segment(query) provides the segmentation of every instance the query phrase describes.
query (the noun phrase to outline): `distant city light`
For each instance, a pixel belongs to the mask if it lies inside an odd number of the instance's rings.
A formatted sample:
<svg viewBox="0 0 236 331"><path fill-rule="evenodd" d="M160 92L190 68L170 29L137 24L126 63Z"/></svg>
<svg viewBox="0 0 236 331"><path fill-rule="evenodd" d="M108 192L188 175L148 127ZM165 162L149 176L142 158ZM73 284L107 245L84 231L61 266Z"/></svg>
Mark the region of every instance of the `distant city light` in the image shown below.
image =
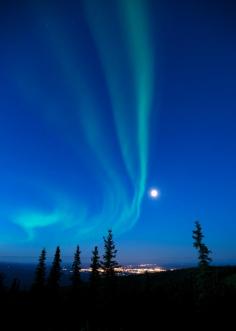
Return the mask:
<svg viewBox="0 0 236 331"><path fill-rule="evenodd" d="M156 265L154 264L141 264L139 265L129 265L117 268L115 268L115 271L120 275L138 274L153 273L164 272L168 270L164 268ZM90 272L92 271L91 268L83 268L82 267L81 272ZM64 266L63 271L67 272L72 273L72 270L69 268L65 267ZM104 273L104 271L101 267L99 270L100 273ZM175 269L170 269L173 270Z"/></svg>

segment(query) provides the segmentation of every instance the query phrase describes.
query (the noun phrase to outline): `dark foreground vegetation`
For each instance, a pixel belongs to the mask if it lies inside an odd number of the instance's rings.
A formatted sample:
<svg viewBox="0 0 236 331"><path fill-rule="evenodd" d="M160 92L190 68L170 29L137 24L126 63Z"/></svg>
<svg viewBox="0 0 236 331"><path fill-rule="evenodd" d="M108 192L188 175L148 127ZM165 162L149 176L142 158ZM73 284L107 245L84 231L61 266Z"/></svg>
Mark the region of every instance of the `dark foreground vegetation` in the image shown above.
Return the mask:
<svg viewBox="0 0 236 331"><path fill-rule="evenodd" d="M163 324L168 328L172 327L192 325L188 320L194 321L194 325L205 323L205 317L213 323L222 322L226 323L234 319L236 302L236 267L224 267L220 268L210 268L205 289L200 289L198 285L199 275L197 269L176 270L176 271L136 276L118 277L112 287L102 280L97 290L91 288L89 283L83 283L77 292L71 288L61 288L56 291L45 290L38 292L30 291L26 292L18 291L17 286L8 290L1 290L1 330L54 330L139 330L159 330Z"/></svg>
<svg viewBox="0 0 236 331"><path fill-rule="evenodd" d="M187 329L204 328L208 322L212 325L223 323L225 330L229 329L226 324L234 321L236 302L236 267L210 267L210 251L204 243L200 224L196 222L196 227L193 233L194 245L199 254L199 268L170 271L154 274L139 275L122 277L117 275L115 269L118 265L115 259L116 251L111 231L104 240L104 251L103 260L100 261L97 246L93 252L91 262L92 271L89 282L82 282L80 275L80 248L76 248L72 269L71 286L61 287L60 282L61 269L60 248L57 248L50 272L46 275L45 263L46 251L42 250L36 271L34 283L29 291L20 291L18 280L14 280L10 288L4 288L4 281L0 281L0 330L27 330L67 331L74 330L83 331L98 330L102 331L119 330L159 330L163 328ZM101 267L103 271L101 276Z"/></svg>

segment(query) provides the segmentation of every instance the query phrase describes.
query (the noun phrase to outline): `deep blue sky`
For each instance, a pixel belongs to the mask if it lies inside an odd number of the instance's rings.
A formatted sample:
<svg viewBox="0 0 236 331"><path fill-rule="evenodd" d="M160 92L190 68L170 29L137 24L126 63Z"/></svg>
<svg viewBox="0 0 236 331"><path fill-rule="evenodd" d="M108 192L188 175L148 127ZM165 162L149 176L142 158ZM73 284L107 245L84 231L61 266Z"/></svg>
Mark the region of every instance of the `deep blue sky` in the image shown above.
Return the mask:
<svg viewBox="0 0 236 331"><path fill-rule="evenodd" d="M235 207L236 185L236 100L235 96L236 82L236 7L232 1L194 1L190 0L136 1L129 0L99 1L5 1L0 2L0 92L0 259L12 259L25 260L36 256L44 245L51 255L57 243L61 245L65 260L72 255L75 245L79 243L86 263L95 243L102 247L102 237L109 228L113 228L121 262L189 263L195 260L191 236L194 220L199 219L203 226L207 244L212 251L215 262L236 262L236 211ZM153 186L160 190L160 198L152 201L147 192Z"/></svg>

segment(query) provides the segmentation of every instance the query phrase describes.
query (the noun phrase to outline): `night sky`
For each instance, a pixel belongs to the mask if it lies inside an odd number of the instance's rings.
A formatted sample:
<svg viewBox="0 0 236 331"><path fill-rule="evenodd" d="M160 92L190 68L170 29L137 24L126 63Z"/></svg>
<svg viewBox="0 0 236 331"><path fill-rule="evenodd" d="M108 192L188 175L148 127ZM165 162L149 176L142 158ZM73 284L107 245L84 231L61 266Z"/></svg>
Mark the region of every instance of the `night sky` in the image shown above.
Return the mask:
<svg viewBox="0 0 236 331"><path fill-rule="evenodd" d="M107 0L49 1L37 0L20 1L2 0L0 7L0 254L0 260L7 259L25 261L37 256L41 247L47 247L50 256L57 245L61 245L64 261L72 256L76 243L80 244L84 263L89 260L90 252L96 243L102 248L102 237L110 227L115 235L120 262L192 263L196 258L192 243L192 230L195 219L201 220L209 249L213 250L213 258L216 263L236 263L236 92L236 6L232 1L182 0ZM158 190L158 199L150 198L149 191L152 187Z"/></svg>

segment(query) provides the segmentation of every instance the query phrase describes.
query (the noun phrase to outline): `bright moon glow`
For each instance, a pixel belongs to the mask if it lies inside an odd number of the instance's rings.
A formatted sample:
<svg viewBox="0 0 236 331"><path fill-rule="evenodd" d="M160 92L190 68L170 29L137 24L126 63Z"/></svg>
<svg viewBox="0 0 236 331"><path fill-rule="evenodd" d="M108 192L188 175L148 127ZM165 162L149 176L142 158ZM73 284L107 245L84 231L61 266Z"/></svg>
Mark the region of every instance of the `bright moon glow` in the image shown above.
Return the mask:
<svg viewBox="0 0 236 331"><path fill-rule="evenodd" d="M149 196L153 199L157 199L159 197L160 193L157 189L153 188L154 189L150 189L149 194Z"/></svg>

